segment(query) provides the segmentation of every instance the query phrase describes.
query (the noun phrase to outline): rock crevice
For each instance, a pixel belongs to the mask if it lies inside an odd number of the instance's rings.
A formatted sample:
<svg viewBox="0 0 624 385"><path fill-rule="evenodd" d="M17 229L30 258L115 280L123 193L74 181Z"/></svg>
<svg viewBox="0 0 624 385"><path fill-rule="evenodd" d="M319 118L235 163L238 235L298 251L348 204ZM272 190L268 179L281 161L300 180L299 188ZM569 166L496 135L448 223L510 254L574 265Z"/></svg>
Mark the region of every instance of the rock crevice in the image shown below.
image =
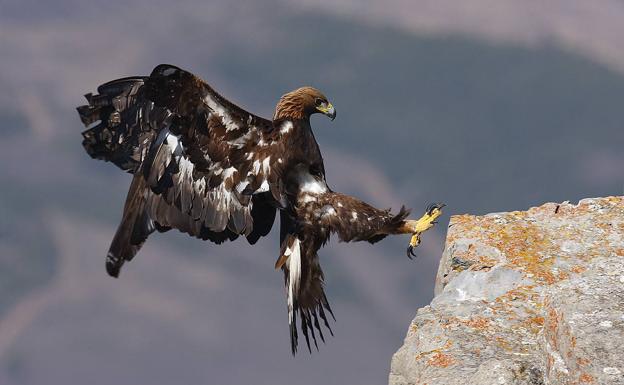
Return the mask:
<svg viewBox="0 0 624 385"><path fill-rule="evenodd" d="M520 384L543 385L574 384L624 384L624 235L624 196L581 200L577 205L549 203L523 212L494 213L483 216L461 215L452 217L436 281L435 296L430 305L420 308L410 326L404 344L393 356L389 381L391 385Z"/></svg>

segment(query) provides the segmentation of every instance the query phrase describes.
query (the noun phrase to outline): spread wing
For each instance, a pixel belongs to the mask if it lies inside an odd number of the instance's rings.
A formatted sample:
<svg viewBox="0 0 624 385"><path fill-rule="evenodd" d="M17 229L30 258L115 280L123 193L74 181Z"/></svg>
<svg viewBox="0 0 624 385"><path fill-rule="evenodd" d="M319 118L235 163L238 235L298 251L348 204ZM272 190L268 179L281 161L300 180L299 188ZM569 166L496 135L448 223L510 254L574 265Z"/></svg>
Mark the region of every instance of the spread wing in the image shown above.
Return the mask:
<svg viewBox="0 0 624 385"><path fill-rule="evenodd" d="M280 176L285 152L281 133L273 128L272 122L249 113L225 99L199 78L190 73L170 65L158 65L149 77L135 77L116 80L100 86L97 95L86 95L89 104L78 108L82 121L89 129L83 133L83 146L92 157L109 161L134 175L133 187L129 192L122 221L109 252L107 266L110 274L116 277L123 262L132 258L150 233L156 230L163 231L174 228L199 238L211 240L218 243L236 238L243 233L252 244L270 231L274 220L276 207L284 204L285 199Z"/></svg>

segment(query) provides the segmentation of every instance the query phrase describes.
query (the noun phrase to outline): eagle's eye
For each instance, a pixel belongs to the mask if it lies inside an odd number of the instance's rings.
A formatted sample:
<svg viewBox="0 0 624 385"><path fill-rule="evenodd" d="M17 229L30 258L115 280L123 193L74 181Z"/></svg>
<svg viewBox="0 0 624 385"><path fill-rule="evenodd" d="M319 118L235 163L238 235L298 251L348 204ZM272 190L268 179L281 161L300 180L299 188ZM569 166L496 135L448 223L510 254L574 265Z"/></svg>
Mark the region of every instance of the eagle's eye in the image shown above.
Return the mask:
<svg viewBox="0 0 624 385"><path fill-rule="evenodd" d="M324 101L320 98L316 98L315 101L315 105L318 107L322 106L324 103Z"/></svg>

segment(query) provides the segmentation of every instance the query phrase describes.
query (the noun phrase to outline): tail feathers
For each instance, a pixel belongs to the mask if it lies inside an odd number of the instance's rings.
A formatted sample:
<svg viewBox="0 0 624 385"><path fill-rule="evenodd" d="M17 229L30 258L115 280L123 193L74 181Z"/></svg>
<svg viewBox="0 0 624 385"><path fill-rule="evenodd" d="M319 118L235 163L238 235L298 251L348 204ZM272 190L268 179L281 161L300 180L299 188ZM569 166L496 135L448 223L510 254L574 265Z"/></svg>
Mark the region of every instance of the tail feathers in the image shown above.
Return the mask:
<svg viewBox="0 0 624 385"><path fill-rule="evenodd" d="M118 277L120 273L121 268L126 261L130 261L136 254L148 237L156 228L154 221L151 219L145 209L146 200L149 192L144 179L139 172L134 177L129 190L124 209L122 220L118 227L108 252L106 262L106 267L108 274L114 277Z"/></svg>
<svg viewBox="0 0 624 385"><path fill-rule="evenodd" d="M317 251L306 246L305 242L292 235L287 235L284 240L281 255L275 267L281 267L284 272L287 296L291 349L293 356L298 350L298 335L297 318L301 319L299 327L305 338L309 352L312 352L310 339L318 351L317 334L323 343L325 339L319 318L323 321L325 328L333 335L326 312L336 321L324 291L324 276L318 261Z"/></svg>

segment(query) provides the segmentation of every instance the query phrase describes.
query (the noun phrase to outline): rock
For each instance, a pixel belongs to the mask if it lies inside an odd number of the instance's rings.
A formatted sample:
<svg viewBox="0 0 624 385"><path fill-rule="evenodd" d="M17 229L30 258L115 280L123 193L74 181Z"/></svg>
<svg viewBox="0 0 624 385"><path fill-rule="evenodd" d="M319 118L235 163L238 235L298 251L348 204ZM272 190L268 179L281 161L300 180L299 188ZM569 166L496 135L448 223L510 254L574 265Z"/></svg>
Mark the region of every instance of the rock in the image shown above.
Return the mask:
<svg viewBox="0 0 624 385"><path fill-rule="evenodd" d="M624 235L624 196L581 200L578 205L549 203L525 212L494 213L483 216L461 215L452 217L436 281L435 296L430 305L419 309L409 328L404 344L393 356L389 381L390 385L495 385L624 384Z"/></svg>

